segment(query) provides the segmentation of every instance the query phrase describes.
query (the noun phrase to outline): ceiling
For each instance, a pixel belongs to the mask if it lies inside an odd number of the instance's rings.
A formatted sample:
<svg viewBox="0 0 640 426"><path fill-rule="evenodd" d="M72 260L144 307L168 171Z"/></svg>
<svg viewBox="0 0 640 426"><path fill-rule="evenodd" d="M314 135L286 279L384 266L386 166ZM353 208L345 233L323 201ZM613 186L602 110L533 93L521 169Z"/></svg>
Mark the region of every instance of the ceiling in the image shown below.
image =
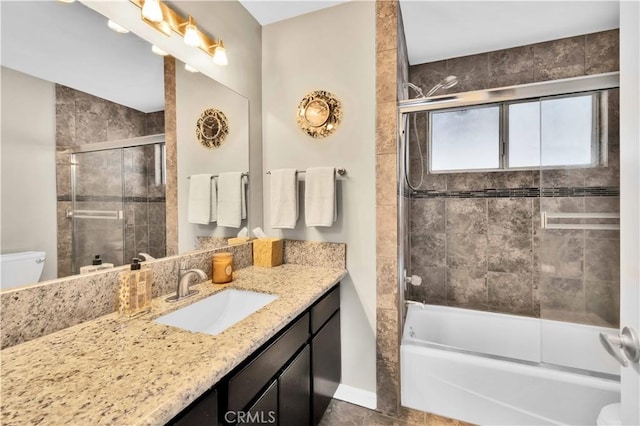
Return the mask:
<svg viewBox="0 0 640 426"><path fill-rule="evenodd" d="M80 90L144 112L158 111L164 109L164 98L162 58L151 53L149 44L131 33L122 35L108 29L105 18L78 2L67 4L56 1L0 1L1 13L1 65L50 81ZM619 21L619 6L617 1L516 1L400 0L410 64L417 64L616 28ZM269 0L239 0L262 26L343 3L345 0L274 1Z"/></svg>
<svg viewBox="0 0 640 426"><path fill-rule="evenodd" d="M482 0L468 1L446 0L400 0L410 65L502 49L616 28L619 26L619 1L570 0L536 1L505 0L495 1ZM239 0L261 25L265 25L336 5L343 2L329 0L297 1Z"/></svg>
<svg viewBox="0 0 640 426"><path fill-rule="evenodd" d="M299 1L251 0L239 0L240 2L262 26L309 13L329 7L334 6L349 0L311 0Z"/></svg>
<svg viewBox="0 0 640 426"><path fill-rule="evenodd" d="M400 4L403 18L409 61L411 65L519 46L577 35L591 33L619 27L619 6L617 1L424 1L401 0Z"/></svg>
<svg viewBox="0 0 640 426"><path fill-rule="evenodd" d="M1 1L1 65L49 81L57 83L145 112L164 110L163 59L150 51L150 44L131 33L119 34L108 28L106 18L78 2L68 4L56 1Z"/></svg>

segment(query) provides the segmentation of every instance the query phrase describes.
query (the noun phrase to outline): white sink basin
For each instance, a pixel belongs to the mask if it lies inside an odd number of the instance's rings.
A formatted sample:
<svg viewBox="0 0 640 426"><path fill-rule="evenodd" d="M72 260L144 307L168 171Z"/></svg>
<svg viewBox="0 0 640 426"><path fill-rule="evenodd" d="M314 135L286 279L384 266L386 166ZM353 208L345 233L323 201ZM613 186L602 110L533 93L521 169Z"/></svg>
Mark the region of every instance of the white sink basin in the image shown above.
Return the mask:
<svg viewBox="0 0 640 426"><path fill-rule="evenodd" d="M234 289L227 289L183 308L160 317L155 320L156 323L177 327L195 332L200 332L212 335L216 335L278 298L274 295Z"/></svg>

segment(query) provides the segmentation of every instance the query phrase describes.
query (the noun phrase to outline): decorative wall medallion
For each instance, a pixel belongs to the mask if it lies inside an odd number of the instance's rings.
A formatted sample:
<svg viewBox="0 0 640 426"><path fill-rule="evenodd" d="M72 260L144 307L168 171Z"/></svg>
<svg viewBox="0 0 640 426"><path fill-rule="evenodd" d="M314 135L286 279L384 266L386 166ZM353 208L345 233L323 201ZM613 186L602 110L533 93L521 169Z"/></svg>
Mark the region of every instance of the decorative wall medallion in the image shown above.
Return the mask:
<svg viewBox="0 0 640 426"><path fill-rule="evenodd" d="M331 93L326 91L318 90L308 94L303 98L298 107L297 119L297 123L301 130L313 138L323 138L328 136L333 133L340 123L342 116L342 109L341 102Z"/></svg>
<svg viewBox="0 0 640 426"><path fill-rule="evenodd" d="M196 131L196 135L200 143L204 146L211 149L217 148L221 146L229 132L229 128L228 121L225 115L219 110L211 108L204 111L200 116L197 122Z"/></svg>

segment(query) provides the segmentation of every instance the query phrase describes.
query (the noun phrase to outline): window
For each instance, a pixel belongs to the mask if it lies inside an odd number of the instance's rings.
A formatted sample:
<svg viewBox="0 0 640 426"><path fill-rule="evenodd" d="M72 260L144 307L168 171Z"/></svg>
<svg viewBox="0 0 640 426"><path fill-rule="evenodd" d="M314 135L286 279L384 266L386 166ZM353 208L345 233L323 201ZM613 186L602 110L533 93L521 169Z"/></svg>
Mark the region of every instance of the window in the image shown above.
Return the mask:
<svg viewBox="0 0 640 426"><path fill-rule="evenodd" d="M474 108L432 113L431 120L432 132L432 142L431 146L432 170L475 169L491 169L499 167L500 157L500 108L496 106L488 107Z"/></svg>
<svg viewBox="0 0 640 426"><path fill-rule="evenodd" d="M429 112L430 172L520 169L563 166L594 166L598 164L599 147L597 113L598 93L533 99L488 105Z"/></svg>

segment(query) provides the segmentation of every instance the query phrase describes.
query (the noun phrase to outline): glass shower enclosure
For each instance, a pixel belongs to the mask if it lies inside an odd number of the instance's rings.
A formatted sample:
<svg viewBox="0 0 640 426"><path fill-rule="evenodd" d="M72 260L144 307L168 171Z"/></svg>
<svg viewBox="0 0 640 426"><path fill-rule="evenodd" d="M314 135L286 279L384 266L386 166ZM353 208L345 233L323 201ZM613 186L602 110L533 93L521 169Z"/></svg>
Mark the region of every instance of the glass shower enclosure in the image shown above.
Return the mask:
<svg viewBox="0 0 640 426"><path fill-rule="evenodd" d="M81 267L91 265L95 256L99 255L103 262L119 266L129 262L131 258L145 252L154 257L165 256L165 186L164 135L154 135L120 141L89 144L75 149L71 155L71 208L65 212L66 218L72 222L72 270L74 274L79 273Z"/></svg>

